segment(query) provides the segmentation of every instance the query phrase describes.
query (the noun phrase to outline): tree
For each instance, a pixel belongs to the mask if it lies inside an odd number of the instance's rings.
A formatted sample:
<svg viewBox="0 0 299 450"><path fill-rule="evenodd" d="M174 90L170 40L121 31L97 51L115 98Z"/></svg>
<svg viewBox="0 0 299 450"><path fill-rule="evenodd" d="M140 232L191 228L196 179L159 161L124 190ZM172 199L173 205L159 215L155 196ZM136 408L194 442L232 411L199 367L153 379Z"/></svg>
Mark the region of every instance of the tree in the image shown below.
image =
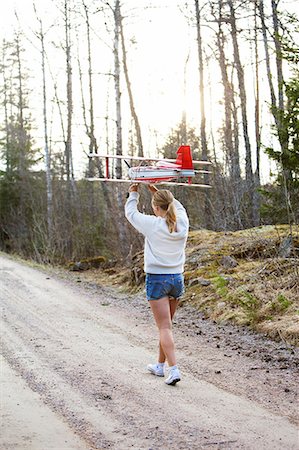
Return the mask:
<svg viewBox="0 0 299 450"><path fill-rule="evenodd" d="M81 82L82 96L82 100L84 119L85 126L87 135L89 139L89 154L98 154L98 147L97 140L95 136L94 106L93 83L93 64L91 40L91 32L90 25L89 10L84 0L82 0L82 4L84 9L87 38L88 69L88 77L89 99L89 124L87 121L85 109L85 105L83 92L82 79ZM89 158L89 171L88 176L93 178L94 174L94 166L93 162L91 158ZM97 158L96 163L100 176L102 176L102 170L101 165L99 160ZM80 77L81 79L81 69L80 62L78 56L78 63L79 67Z"/></svg>
<svg viewBox="0 0 299 450"><path fill-rule="evenodd" d="M46 179L47 201L47 217L48 237L51 244L53 239L53 192L52 185L51 164L49 147L48 130L47 102L46 70L45 63L46 59L45 44L45 34L43 28L43 23L39 16L38 16L36 8L34 3L34 8L38 22L39 22L40 29L37 36L40 41L41 49L40 48L41 56L42 82L43 100L43 111L44 133L44 143L45 159Z"/></svg>
<svg viewBox="0 0 299 450"><path fill-rule="evenodd" d="M132 90L131 83L129 77L128 67L127 60L127 54L126 50L124 33L123 26L123 17L121 17L120 24L120 33L122 50L123 60L123 64L124 72L127 88L131 113L135 127L136 133L137 142L138 150L138 156L144 157L141 129L138 116L136 112Z"/></svg>
<svg viewBox="0 0 299 450"><path fill-rule="evenodd" d="M65 144L66 172L68 191L70 197L72 189L74 177L73 169L72 146L72 127L73 105L72 77L71 48L71 33L70 10L70 3L66 0L64 2L65 47L66 67L66 75L67 79L66 82L67 104L67 116L66 139Z"/></svg>
<svg viewBox="0 0 299 450"><path fill-rule="evenodd" d="M252 210L253 206L253 199L254 185L251 156L251 147L248 129L247 106L247 100L244 76L244 70L241 61L238 41L237 36L238 32L236 23L235 10L235 6L233 0L228 0L230 15L228 20L231 27L231 34L233 46L234 60L237 72L241 110L243 133L245 148L245 161L246 167L245 167L247 187L248 197L249 224L252 224L253 216Z"/></svg>
<svg viewBox="0 0 299 450"><path fill-rule="evenodd" d="M228 160L229 170L229 174L234 184L235 185L239 184L241 175L239 157L239 140L234 140L233 135L233 99L234 95L232 83L229 78L228 68L228 64L225 52L225 46L226 38L223 29L223 24L224 20L222 11L223 7L223 0L218 0L218 15L213 12L214 17L218 25L218 29L216 33L217 43L218 57L224 94L224 141L225 147L224 149L226 157Z"/></svg>
<svg viewBox="0 0 299 450"><path fill-rule="evenodd" d="M272 209L271 219L276 222L277 220L283 223L287 220L290 225L299 221L299 77L298 79L299 71L295 71L294 77L289 80L285 85L285 94L286 100L284 110L284 114L281 118L281 123L286 136L285 139L288 143L288 148L283 150L281 149L267 148L266 151L270 157L278 163L279 171L277 178L277 190L273 189L263 190L264 194L270 199L270 203L263 205L263 214L269 216L269 209ZM289 174L287 179L285 173Z"/></svg>
<svg viewBox="0 0 299 450"><path fill-rule="evenodd" d="M253 222L256 227L260 224L260 208L261 202L259 188L260 190L260 156L261 144L260 121L260 87L259 64L258 37L258 25L257 21L258 17L258 2L255 0L254 3L254 50L255 64L254 62L255 70L255 127L256 149L256 169L254 175L254 182L255 186L253 196Z"/></svg>
<svg viewBox="0 0 299 450"><path fill-rule="evenodd" d="M174 128L170 132L166 139L165 143L159 150L163 157L169 159L176 159L176 152L180 145L185 145L187 141L190 146L192 151L193 159L200 159L199 150L199 141L200 139L196 132L195 128L189 128L185 123L183 118L182 121Z"/></svg>
<svg viewBox="0 0 299 450"><path fill-rule="evenodd" d="M201 33L201 13L198 0L195 0L196 21L197 37L198 60L199 62L199 76L200 84L199 82L200 100L200 113L201 119L200 132L201 140L200 138L201 146L202 160L207 161L208 159L208 150L206 132L206 124L205 101L204 76L204 72L203 68L204 66L203 49ZM205 209L206 227L210 226L210 193L207 189L204 194L205 200ZM204 183L208 185L208 174L204 174Z"/></svg>
<svg viewBox="0 0 299 450"><path fill-rule="evenodd" d="M273 30L273 40L275 49L276 77L274 77L270 66L269 47L269 43L263 1L260 2L259 9L262 28L269 88L271 95L271 112L273 116L275 126L273 130L278 139L280 149L272 148L267 148L266 151L271 158L277 161L280 168L277 180L277 186L280 194L272 192L268 194L275 199L278 208L282 208L289 223L296 221L296 209L298 192L297 190L298 182L298 89L298 70L296 66L298 62L298 47L293 40L288 40L283 38L282 15L278 11L278 1L271 0L271 7ZM295 69L293 70L294 76L286 83L283 74L283 60L288 61ZM290 28L298 27L298 20L287 15L287 22ZM281 197L284 196L284 206L281 207ZM276 94L273 80L276 80Z"/></svg>
<svg viewBox="0 0 299 450"><path fill-rule="evenodd" d="M243 228L241 216L242 185L240 164L239 151L239 128L238 113L235 99L234 84L233 86L234 67L227 55L227 43L228 39L225 28L226 18L223 0L218 0L215 4L211 3L211 13L217 25L216 31L216 56L219 64L223 89L223 97L224 111L223 127L218 130L221 137L221 146L223 150L226 164L228 168L227 174L228 178L227 183L224 176L219 173L214 174L219 181L216 188L217 195L220 199L225 192L226 210L230 217L230 221L232 228ZM220 167L216 164L216 170L220 171ZM216 156L215 163L217 163Z"/></svg>
<svg viewBox="0 0 299 450"><path fill-rule="evenodd" d="M122 130L121 107L121 101L120 78L120 68L119 47L120 29L121 23L120 4L120 0L115 0L115 5L113 10L114 20L114 76L115 88L116 110L116 155L122 155ZM116 177L121 179L122 173L121 160L117 158L116 165Z"/></svg>
<svg viewBox="0 0 299 450"><path fill-rule="evenodd" d="M9 105L8 95L9 91L9 77L7 71L8 71L7 60L7 53L9 50L11 44L5 41L4 38L2 46L2 54L1 69L3 80L3 88L1 93L3 93L4 125L3 131L5 136L5 141L3 142L5 150L4 155L6 171L7 175L10 171L10 166L9 143L9 118L8 120L9 113L8 109Z"/></svg>
<svg viewBox="0 0 299 450"><path fill-rule="evenodd" d="M5 93L3 103L6 118L4 126L1 131L4 135L0 142L2 157L5 161L5 169L0 174L0 220L1 236L6 236L7 242L12 243L21 252L27 252L30 245L31 228L34 205L35 184L36 178L32 176L31 170L36 163L37 155L33 145L33 140L31 135L32 121L28 108L28 99L27 76L24 66L23 57L24 50L21 41L21 34L17 33L13 42L5 42L2 51L2 65ZM10 69L8 75L8 66Z"/></svg>

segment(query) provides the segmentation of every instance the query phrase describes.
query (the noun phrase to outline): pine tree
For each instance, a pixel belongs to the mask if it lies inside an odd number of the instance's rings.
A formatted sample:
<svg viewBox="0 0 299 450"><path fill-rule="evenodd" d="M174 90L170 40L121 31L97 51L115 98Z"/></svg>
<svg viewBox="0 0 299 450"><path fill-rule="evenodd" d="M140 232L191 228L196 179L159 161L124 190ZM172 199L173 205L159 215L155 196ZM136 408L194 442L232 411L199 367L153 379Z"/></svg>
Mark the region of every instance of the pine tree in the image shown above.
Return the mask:
<svg viewBox="0 0 299 450"><path fill-rule="evenodd" d="M285 92L286 102L283 115L281 118L282 125L285 135L284 139L288 144L287 148L281 149L267 148L266 151L270 157L278 163L279 170L276 183L276 188L265 190L263 192L268 201L263 205L262 212L265 217L269 217L276 222L298 223L299 219L299 77L298 79L299 71L296 71L293 78L288 81L285 85ZM289 173L287 178L285 173Z"/></svg>
<svg viewBox="0 0 299 450"><path fill-rule="evenodd" d="M33 195L34 187L37 177L33 176L32 170L37 160L36 152L31 134L32 122L28 107L28 98L27 77L22 56L24 51L21 42L21 37L18 33L12 43L3 43L2 52L2 70L3 76L2 103L5 113L5 123L1 130L2 136L0 141L1 159L4 163L4 169L0 173L0 210L1 236L15 241L15 246L19 246L21 251L28 246L28 241L31 230L31 221L34 204Z"/></svg>
<svg viewBox="0 0 299 450"><path fill-rule="evenodd" d="M175 159L176 157L176 152L179 146L184 145L190 145L192 153L193 159L200 159L199 152L199 146L200 138L196 133L195 128L189 127L185 125L184 118L177 126L177 127L172 129L167 137L164 145L160 149L161 154L164 158Z"/></svg>
<svg viewBox="0 0 299 450"><path fill-rule="evenodd" d="M292 36L298 35L299 23L297 19L290 15L279 13L277 9L277 3L272 0L272 12L274 25L274 36L276 55L278 88L278 101L272 101L271 106L271 111L273 115L275 124L273 128L273 132L279 143L279 147L265 148L270 158L277 162L278 166L278 174L276 182L276 186L271 189L263 191L268 200L263 206L263 215L277 222L298 223L299 217L299 93L298 46ZM283 62L288 62L290 67L293 71L292 77L286 82L283 78L281 69ZM287 28L289 33L284 33Z"/></svg>

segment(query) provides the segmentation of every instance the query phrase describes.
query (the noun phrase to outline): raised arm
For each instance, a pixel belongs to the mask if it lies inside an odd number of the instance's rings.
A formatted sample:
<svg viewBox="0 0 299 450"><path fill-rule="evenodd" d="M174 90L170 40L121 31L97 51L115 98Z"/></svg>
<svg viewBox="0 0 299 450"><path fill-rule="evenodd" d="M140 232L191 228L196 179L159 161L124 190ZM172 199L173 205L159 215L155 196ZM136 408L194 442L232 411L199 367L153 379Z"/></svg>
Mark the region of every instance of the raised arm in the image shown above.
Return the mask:
<svg viewBox="0 0 299 450"><path fill-rule="evenodd" d="M132 224L134 228L145 236L147 236L152 233L156 222L156 218L152 216L143 214L139 212L137 207L139 198L139 194L137 191L138 188L133 185L129 190L129 196L126 203L125 208L125 215L128 221Z"/></svg>

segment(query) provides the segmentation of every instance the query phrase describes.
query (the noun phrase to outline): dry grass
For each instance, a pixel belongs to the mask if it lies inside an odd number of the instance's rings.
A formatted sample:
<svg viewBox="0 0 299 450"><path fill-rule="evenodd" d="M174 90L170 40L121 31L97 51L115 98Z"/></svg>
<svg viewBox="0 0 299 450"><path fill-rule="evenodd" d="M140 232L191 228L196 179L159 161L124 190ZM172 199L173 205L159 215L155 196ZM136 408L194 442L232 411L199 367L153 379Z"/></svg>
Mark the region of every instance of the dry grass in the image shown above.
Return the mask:
<svg viewBox="0 0 299 450"><path fill-rule="evenodd" d="M245 325L255 330L266 334L275 339L279 339L294 344L299 344L299 238L298 231L293 236L293 253L288 257L280 257L280 247L284 240L289 234L289 228L286 224L277 226L267 226L234 232L217 232L202 230L190 232L186 253L186 263L185 270L186 292L182 302L190 304L204 312L206 316L218 322L225 322L229 321L239 325ZM85 276L99 282L112 284L126 290L136 291L143 288L143 254L139 253L133 257L132 266L128 268L115 268L104 270L95 270L87 272ZM237 263L235 267L226 267L221 263L224 256L231 256ZM200 284L201 279L210 282L209 286ZM193 282L199 278L199 283ZM191 281L194 285L188 286Z"/></svg>
<svg viewBox="0 0 299 450"><path fill-rule="evenodd" d="M299 243L298 234L295 234L293 241L294 245L293 254L286 258L280 257L280 247L284 240L289 234L289 227L285 225L278 226L268 226L235 232L225 233L218 233L205 231L192 232L187 250L186 277L187 283L198 277L202 277L212 282L208 287L198 284L187 289L184 300L204 311L207 316L218 322L231 321L240 325L246 325L273 338L281 339L294 344L299 344ZM236 267L224 267L221 263L222 256L232 256L237 262Z"/></svg>

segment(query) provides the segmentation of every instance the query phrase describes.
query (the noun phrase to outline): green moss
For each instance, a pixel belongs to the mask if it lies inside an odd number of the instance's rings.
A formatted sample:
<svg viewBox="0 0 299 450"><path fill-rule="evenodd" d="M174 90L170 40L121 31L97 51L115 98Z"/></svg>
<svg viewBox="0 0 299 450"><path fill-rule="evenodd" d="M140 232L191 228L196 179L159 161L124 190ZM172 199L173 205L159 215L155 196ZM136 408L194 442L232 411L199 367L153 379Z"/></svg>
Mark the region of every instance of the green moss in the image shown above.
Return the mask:
<svg viewBox="0 0 299 450"><path fill-rule="evenodd" d="M283 308L283 309L287 309L292 303L291 301L286 298L283 294L279 294L277 297L277 301L280 303Z"/></svg>
<svg viewBox="0 0 299 450"><path fill-rule="evenodd" d="M277 313L282 313L286 310L292 305L292 301L288 300L284 295L280 293L276 298L275 300L271 302L271 310Z"/></svg>
<svg viewBox="0 0 299 450"><path fill-rule="evenodd" d="M227 286L228 284L228 280L223 277L219 275L213 278L212 277L212 282L216 290L217 294L221 296L222 298L226 298L226 295L227 297L229 291L228 290Z"/></svg>

